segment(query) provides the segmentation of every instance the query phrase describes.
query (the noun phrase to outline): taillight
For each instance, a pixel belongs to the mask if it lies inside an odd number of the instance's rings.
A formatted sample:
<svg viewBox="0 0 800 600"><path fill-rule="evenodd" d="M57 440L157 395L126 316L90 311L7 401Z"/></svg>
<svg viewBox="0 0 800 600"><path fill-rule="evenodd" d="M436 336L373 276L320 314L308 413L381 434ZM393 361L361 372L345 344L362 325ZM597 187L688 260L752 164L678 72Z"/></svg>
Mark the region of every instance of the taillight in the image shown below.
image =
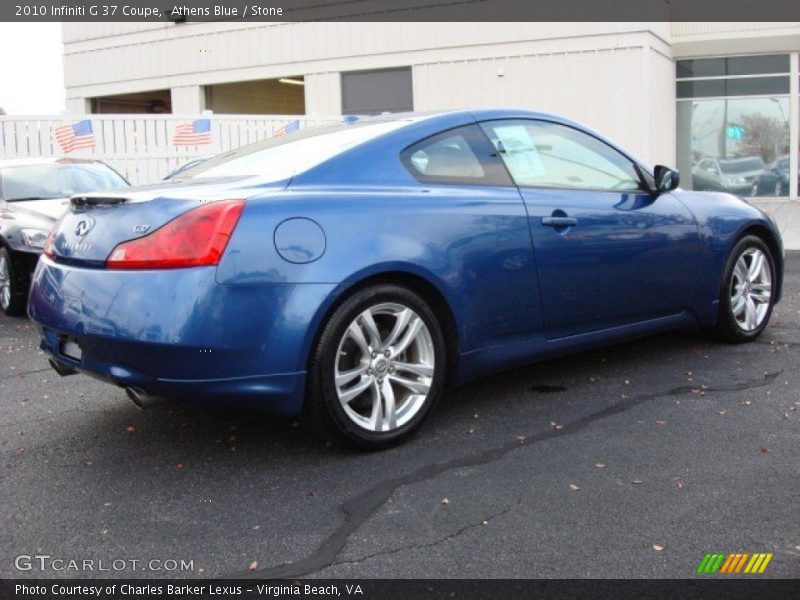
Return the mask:
<svg viewBox="0 0 800 600"><path fill-rule="evenodd" d="M55 229L52 229L49 234L46 240L43 251L44 255L49 258L53 258L55 254L54 247Z"/></svg>
<svg viewBox="0 0 800 600"><path fill-rule="evenodd" d="M245 203L241 200L231 200L210 203L189 211L167 223L155 231L143 237L118 244L106 259L106 267L116 269L154 269L217 265L221 258L242 212Z"/></svg>

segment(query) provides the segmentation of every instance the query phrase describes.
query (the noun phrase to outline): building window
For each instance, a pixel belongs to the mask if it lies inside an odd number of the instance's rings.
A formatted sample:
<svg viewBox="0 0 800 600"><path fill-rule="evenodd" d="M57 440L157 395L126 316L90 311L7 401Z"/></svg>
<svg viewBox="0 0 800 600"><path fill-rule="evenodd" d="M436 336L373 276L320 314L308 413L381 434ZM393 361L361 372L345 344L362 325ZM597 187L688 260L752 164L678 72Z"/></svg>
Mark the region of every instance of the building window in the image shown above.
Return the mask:
<svg viewBox="0 0 800 600"><path fill-rule="evenodd" d="M730 192L745 196L770 196L787 197L790 191L788 183L789 145L791 121L789 96L790 82L790 58L788 54L695 59L677 61L677 115L678 167L682 173L681 184L688 189ZM786 165L786 178L782 176Z"/></svg>
<svg viewBox="0 0 800 600"><path fill-rule="evenodd" d="M170 89L143 92L99 97L90 98L90 109L92 114L163 114L172 112Z"/></svg>
<svg viewBox="0 0 800 600"><path fill-rule="evenodd" d="M303 76L289 76L277 79L242 81L209 85L205 86L205 107L217 114L256 114L279 115L304 115L306 111L305 106L305 81Z"/></svg>
<svg viewBox="0 0 800 600"><path fill-rule="evenodd" d="M341 77L342 97L342 113L346 115L374 115L384 113L389 113L413 111L413 99L412 72L410 67L395 69L342 73Z"/></svg>

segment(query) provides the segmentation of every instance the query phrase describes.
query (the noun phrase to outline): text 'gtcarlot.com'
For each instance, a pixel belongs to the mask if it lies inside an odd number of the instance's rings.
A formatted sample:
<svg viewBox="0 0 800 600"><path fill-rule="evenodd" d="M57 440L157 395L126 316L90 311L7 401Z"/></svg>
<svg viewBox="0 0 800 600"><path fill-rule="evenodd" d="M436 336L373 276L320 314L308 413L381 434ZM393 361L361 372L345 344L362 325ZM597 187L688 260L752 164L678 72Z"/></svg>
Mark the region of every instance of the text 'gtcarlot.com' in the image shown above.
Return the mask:
<svg viewBox="0 0 800 600"><path fill-rule="evenodd" d="M150 559L146 560L136 559L69 559L40 554L31 555L23 554L15 557L14 564L15 568L20 571L29 571L33 570L63 572L86 572L159 571L194 571L194 560L176 559Z"/></svg>

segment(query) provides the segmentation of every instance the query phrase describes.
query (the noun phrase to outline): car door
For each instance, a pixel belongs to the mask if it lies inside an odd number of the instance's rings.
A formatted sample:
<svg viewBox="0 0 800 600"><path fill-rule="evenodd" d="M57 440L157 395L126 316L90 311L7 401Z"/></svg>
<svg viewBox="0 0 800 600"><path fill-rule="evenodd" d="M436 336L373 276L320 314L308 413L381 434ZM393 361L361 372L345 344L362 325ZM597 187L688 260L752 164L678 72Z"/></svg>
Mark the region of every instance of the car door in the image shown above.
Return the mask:
<svg viewBox="0 0 800 600"><path fill-rule="evenodd" d="M639 168L621 152L586 132L563 124L540 120L517 119L483 122L482 127L499 152L519 188L527 210L538 271L546 338L551 339L677 314L686 309L697 274L698 234L695 219L687 207L669 193L657 195L646 190Z"/></svg>
<svg viewBox="0 0 800 600"><path fill-rule="evenodd" d="M396 227L415 230L420 239L425 239L428 257L422 261L441 270L441 277L451 288L450 295L460 314L462 349L467 351L501 345L541 331L543 326L535 264L526 209L517 189L502 161L476 123L443 131L413 143L401 152L400 159L412 177L425 186L412 199L403 199L403 218L399 220Z"/></svg>

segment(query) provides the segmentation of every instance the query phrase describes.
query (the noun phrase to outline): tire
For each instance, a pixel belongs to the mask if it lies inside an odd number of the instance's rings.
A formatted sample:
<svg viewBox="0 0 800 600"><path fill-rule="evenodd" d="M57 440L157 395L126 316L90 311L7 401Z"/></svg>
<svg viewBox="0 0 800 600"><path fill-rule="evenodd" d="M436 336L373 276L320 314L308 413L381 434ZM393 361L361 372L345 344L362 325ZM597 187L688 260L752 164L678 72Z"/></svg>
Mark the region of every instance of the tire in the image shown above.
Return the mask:
<svg viewBox="0 0 800 600"><path fill-rule="evenodd" d="M407 439L416 432L442 393L447 369L445 340L442 329L433 311L419 295L403 286L380 284L361 289L345 300L333 313L324 325L309 363L309 376L304 417L318 435L346 447L363 450L377 450L391 447Z"/></svg>
<svg viewBox="0 0 800 600"><path fill-rule="evenodd" d="M762 333L768 324L774 306L776 273L774 258L769 248L762 239L748 234L737 242L729 255L724 271L720 290L718 319L714 332L717 338L727 342L740 343L753 341ZM756 273L754 263L759 257L763 257L762 266Z"/></svg>
<svg viewBox="0 0 800 600"><path fill-rule="evenodd" d="M5 247L0 247L0 310L10 316L16 316L24 314L27 304L28 287L30 280L30 274L26 272L20 261L14 260L12 253Z"/></svg>

